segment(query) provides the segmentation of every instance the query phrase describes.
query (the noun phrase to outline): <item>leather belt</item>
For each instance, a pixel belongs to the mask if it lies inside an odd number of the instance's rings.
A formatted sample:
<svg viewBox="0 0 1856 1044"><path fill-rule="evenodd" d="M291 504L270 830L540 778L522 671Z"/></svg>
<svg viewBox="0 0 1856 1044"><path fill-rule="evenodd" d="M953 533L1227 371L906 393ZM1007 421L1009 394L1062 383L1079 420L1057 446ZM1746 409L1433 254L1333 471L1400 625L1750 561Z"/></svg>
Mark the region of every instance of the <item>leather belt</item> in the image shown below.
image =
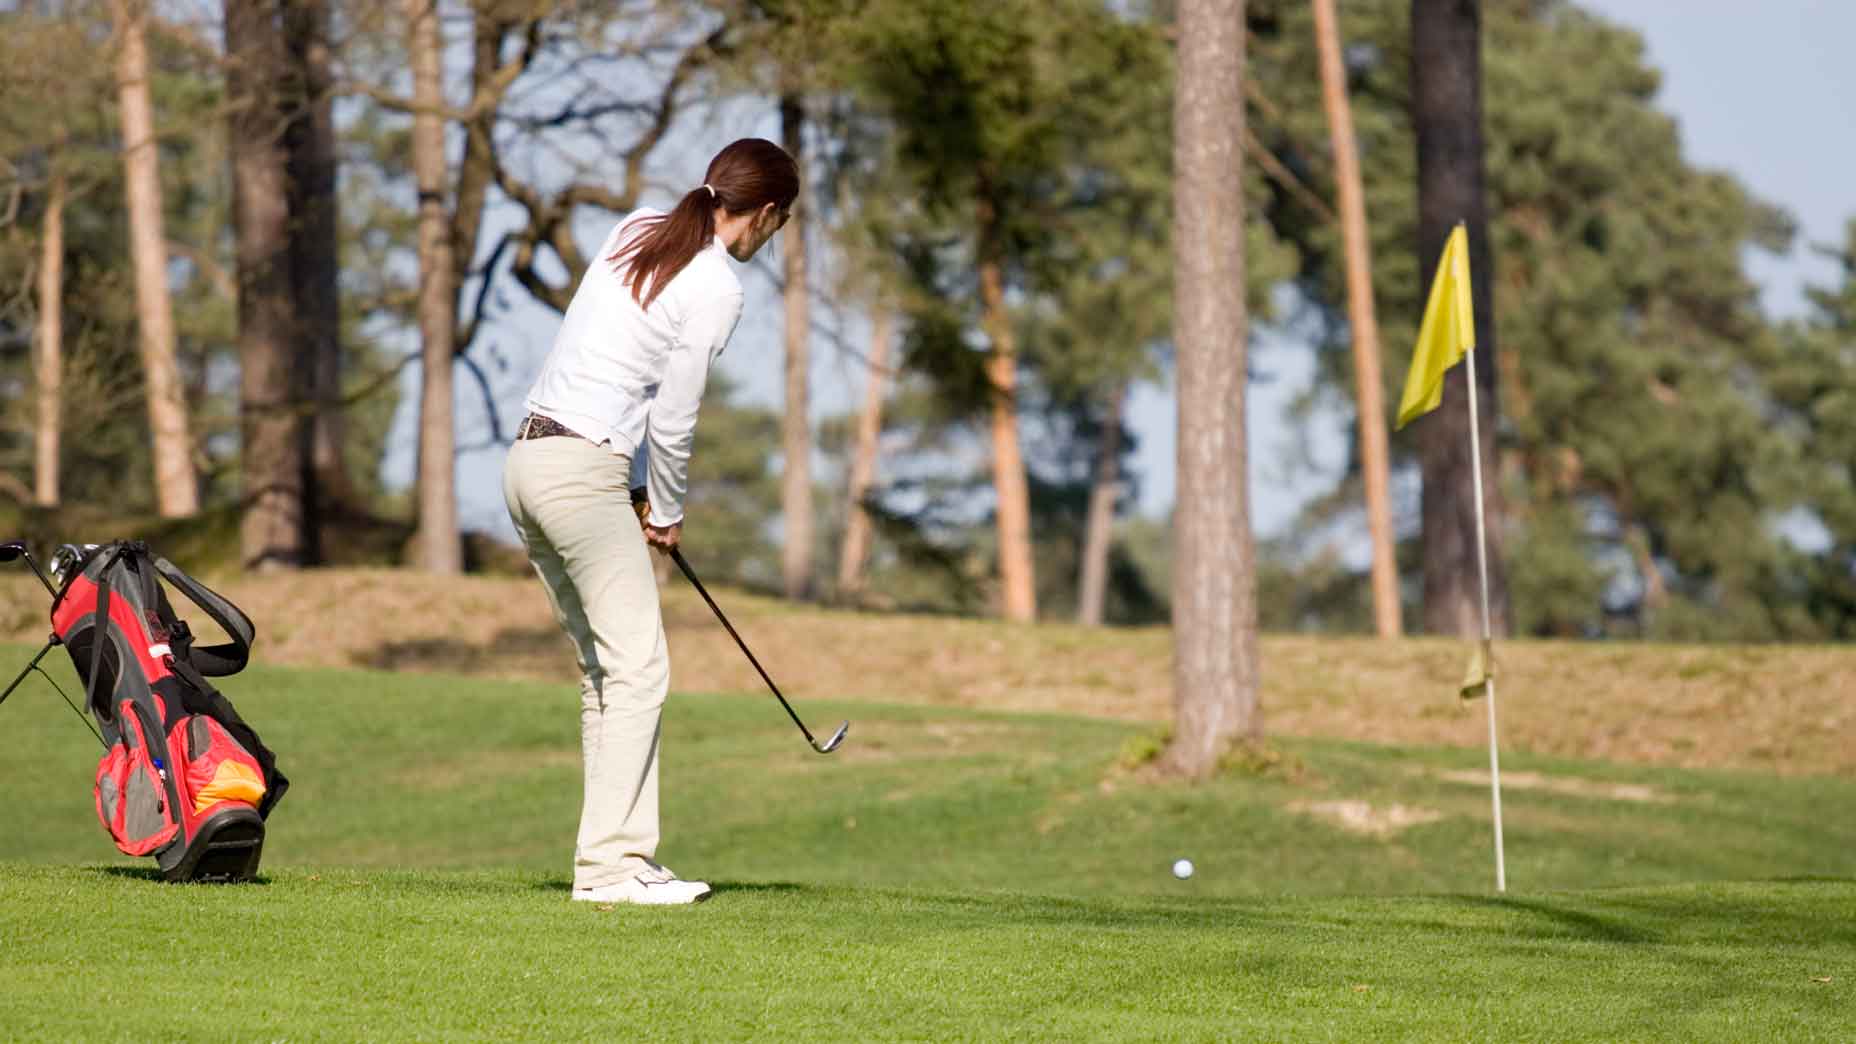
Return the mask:
<svg viewBox="0 0 1856 1044"><path fill-rule="evenodd" d="M550 418L534 414L527 414L521 423L516 434L516 440L525 440L559 436L564 436L584 439L585 437Z"/></svg>

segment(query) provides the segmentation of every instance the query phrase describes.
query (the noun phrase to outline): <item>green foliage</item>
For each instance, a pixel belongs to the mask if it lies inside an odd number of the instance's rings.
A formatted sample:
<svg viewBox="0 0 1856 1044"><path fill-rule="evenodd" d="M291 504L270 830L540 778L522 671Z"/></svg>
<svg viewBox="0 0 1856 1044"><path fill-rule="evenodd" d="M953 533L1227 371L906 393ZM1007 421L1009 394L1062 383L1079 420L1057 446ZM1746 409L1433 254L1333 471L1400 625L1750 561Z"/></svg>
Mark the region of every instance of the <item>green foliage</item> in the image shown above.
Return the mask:
<svg viewBox="0 0 1856 1044"><path fill-rule="evenodd" d="M1781 249L1790 235L1788 218L1725 174L1697 169L1683 158L1676 123L1654 106L1658 81L1637 35L1557 0L1486 4L1484 11L1484 113L1502 391L1500 438L1511 533L1507 548L1518 625L1536 634L1590 633L1623 584L1647 633L1807 638L1819 632L1783 610L1784 547L1773 526L1788 508L1789 468L1799 449L1768 421L1779 347L1740 261L1746 248ZM1375 289L1384 336L1387 402L1397 402L1428 278L1409 247L1415 240L1415 151L1409 119L1409 5L1398 0L1348 4L1342 19L1373 241ZM1320 196L1331 199L1331 175L1307 4L1286 0L1252 2L1255 73L1269 104L1253 111L1260 135L1287 169L1305 172ZM1329 318L1320 397L1350 399L1351 367L1341 309L1344 299L1338 229L1293 192L1277 190L1268 206L1271 223L1301 250L1300 288ZM1394 438L1395 454L1413 450L1409 434Z"/></svg>
<svg viewBox="0 0 1856 1044"><path fill-rule="evenodd" d="M111 61L48 66L43 54L109 54L109 12L103 5L73 4L61 19L43 20L20 14L1 15L0 194L17 187L22 203L16 221L0 234L0 402L7 404L0 430L0 470L28 476L34 411L29 350L38 307L33 291L51 164L64 171L71 189L65 212L63 509L45 522L83 529L107 521L110 535L149 532L153 492L127 226L116 90ZM148 34L165 232L170 245L169 287L177 335L176 345L208 515L186 533L223 535L227 509L239 499L236 325L223 88L218 70L203 62L186 25L164 24ZM348 508L366 513L379 493L379 466L398 391L375 336L390 265L373 247L386 229L377 221L379 185L370 172L350 170L343 179L344 337L348 389L345 454L361 502ZM62 539L99 537L89 532L63 534Z"/></svg>
<svg viewBox="0 0 1856 1044"><path fill-rule="evenodd" d="M18 210L0 236L0 400L8 404L0 431L0 468L28 477L35 408L30 353L38 311L36 284L46 200L54 168L65 177L63 301L64 353L62 490L64 499L104 503L117 512L154 503L129 254L113 66L108 61L48 64L45 55L100 52L108 46L105 14L82 6L69 17L45 20L18 13L1 19L0 194L17 194ZM212 279L225 206L218 85L174 39L154 33L149 42L166 233L183 248L170 272L181 374L196 438L207 464L205 494L222 496L237 421L222 380L214 380L229 356L232 305Z"/></svg>
<svg viewBox="0 0 1856 1044"><path fill-rule="evenodd" d="M749 586L778 587L781 566L769 532L770 521L778 515L780 496L778 479L769 466L768 448L779 444L779 422L772 410L735 403L736 387L723 371L717 370L710 375L691 461L684 539L706 577L729 577Z"/></svg>
<svg viewBox="0 0 1856 1044"><path fill-rule="evenodd" d="M1837 263L1842 285L1810 289L1812 313L1804 322L1789 324L1782 334L1781 347L1772 380L1776 425L1793 440L1795 461L1793 497L1801 507L1802 519L1822 529L1823 547L1793 548L1775 595L1785 597L1819 634L1839 639L1856 638L1856 220L1852 220L1840 247L1823 247L1819 250Z"/></svg>

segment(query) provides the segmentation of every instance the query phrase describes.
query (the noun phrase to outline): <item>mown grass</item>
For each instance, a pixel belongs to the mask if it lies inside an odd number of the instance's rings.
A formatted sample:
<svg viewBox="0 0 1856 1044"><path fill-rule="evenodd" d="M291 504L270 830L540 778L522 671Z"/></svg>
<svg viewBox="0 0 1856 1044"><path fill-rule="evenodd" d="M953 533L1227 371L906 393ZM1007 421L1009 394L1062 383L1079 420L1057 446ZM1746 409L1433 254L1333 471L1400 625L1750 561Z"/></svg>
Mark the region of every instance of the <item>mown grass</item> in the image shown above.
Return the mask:
<svg viewBox="0 0 1856 1044"><path fill-rule="evenodd" d="M110 848L89 807L96 742L37 679L0 709L8 750L0 774L0 1035L9 1038L547 1038L783 1039L1849 1039L1856 1030L1856 779L1668 769L1515 755L1503 767L1535 785L1505 793L1510 896L1490 897L1488 792L1468 776L1487 764L1476 751L1296 739L1202 787L1150 781L1120 765L1146 727L1098 719L804 700L800 708L821 727L852 716L851 738L837 756L812 755L768 696L673 696L665 724L665 863L723 886L715 901L691 910L588 909L565 899L579 788L574 691L564 685L350 671L255 668L225 684L295 782L274 816L260 885L164 887ZM1336 802L1420 811L1437 818L1384 836L1350 831L1306 809ZM1166 871L1183 855L1199 867L1184 883Z"/></svg>
<svg viewBox="0 0 1856 1044"><path fill-rule="evenodd" d="M1148 781L1117 766L1147 732L1142 726L1080 717L1001 714L922 707L801 701L801 708L820 729L854 718L848 743L830 758L811 753L769 696L674 696L667 711L663 758L664 862L683 871L737 879L900 887L1010 889L1073 896L1140 894L1215 896L1485 891L1491 882L1489 803L1483 752L1308 740L1278 742L1279 767L1259 774L1235 770L1204 786ZM581 795L575 690L565 685L456 679L430 675L255 667L224 687L276 751L294 786L276 813L265 865L566 870ZM1805 874L1856 876L1856 815L1856 778L1697 771L1510 755L1504 802L1510 879L1521 889L1602 887ZM90 808L96 742L44 683L34 678L0 710L11 756L0 765L0 836L12 839L8 858L60 863L108 861L114 855ZM1346 830L1306 809L1338 802L1421 811L1435 819L1383 837ZM1165 871L1178 856L1194 859L1200 873L1183 885ZM47 661L73 692L68 662ZM1643 801L1605 795L1618 784Z"/></svg>
<svg viewBox="0 0 1856 1044"><path fill-rule="evenodd" d="M0 879L0 1021L10 1039L457 1039L1410 1040L1846 1040L1856 1028L1851 983L1856 980L1856 887L1844 881L1688 886L1516 898L1088 899L763 883L726 885L714 902L686 910L590 909L566 902L553 874L280 869L264 885L170 887L104 870L12 866Z"/></svg>

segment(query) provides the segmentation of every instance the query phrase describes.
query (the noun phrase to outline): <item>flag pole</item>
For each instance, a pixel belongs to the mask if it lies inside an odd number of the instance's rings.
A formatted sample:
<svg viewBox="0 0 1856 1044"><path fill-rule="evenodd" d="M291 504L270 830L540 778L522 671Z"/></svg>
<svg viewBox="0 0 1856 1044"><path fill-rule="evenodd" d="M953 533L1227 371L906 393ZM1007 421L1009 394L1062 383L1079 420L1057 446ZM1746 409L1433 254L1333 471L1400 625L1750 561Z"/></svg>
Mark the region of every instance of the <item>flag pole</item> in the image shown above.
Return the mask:
<svg viewBox="0 0 1856 1044"><path fill-rule="evenodd" d="M1477 534L1477 555L1480 581L1485 700L1487 704L1496 879L1497 893L1505 892L1505 873L1499 760L1498 756L1494 676L1484 509L1483 481L1481 465L1475 349L1472 345L1465 353L1467 377Z"/></svg>

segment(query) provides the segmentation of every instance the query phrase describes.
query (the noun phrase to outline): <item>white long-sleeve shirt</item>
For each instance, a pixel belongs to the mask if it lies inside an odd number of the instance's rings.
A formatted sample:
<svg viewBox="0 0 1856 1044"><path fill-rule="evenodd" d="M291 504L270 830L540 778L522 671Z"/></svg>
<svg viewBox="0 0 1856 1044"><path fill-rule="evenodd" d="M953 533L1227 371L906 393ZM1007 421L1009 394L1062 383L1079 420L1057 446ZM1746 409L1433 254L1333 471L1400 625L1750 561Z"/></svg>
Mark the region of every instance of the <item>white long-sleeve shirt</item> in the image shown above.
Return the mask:
<svg viewBox="0 0 1856 1044"><path fill-rule="evenodd" d="M643 471L651 505L650 524L667 527L682 520L696 419L710 366L724 349L741 315L743 292L719 237L697 254L646 308L640 306L625 283L626 271L607 261L626 237L641 230L633 221L663 213L646 207L627 216L610 231L572 299L546 361L525 402L529 412L550 418L614 452L632 456L634 477Z"/></svg>

